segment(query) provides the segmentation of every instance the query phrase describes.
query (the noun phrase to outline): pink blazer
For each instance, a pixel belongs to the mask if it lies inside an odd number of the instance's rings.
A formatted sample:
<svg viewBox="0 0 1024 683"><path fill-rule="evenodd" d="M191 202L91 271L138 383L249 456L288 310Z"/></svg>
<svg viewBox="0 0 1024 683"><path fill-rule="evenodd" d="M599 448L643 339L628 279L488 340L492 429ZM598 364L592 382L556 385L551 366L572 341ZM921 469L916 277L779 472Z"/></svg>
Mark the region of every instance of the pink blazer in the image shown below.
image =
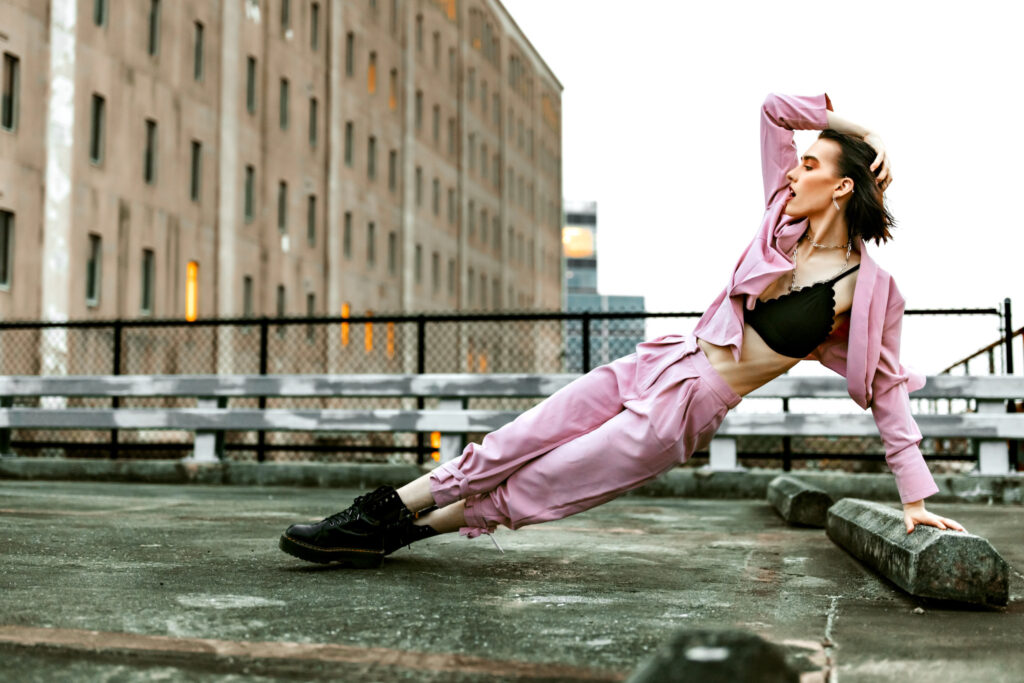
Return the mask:
<svg viewBox="0 0 1024 683"><path fill-rule="evenodd" d="M898 360L904 302L891 275L876 264L860 237L855 240L861 258L850 317L805 359L814 359L846 378L848 393L861 408L871 410L885 448L887 464L894 474L902 503L918 501L939 491L918 448L922 435L911 414L908 393L925 385L924 375L904 367ZM767 95L761 109L761 151L766 210L758 233L740 256L729 283L706 310L692 334L717 345L730 347L738 362L742 346L744 306L749 311L760 294L783 273L794 267L788 255L809 224L805 218L797 219L782 213L789 196L785 174L799 162L792 130L827 128L826 110L833 110L827 94L809 96Z"/></svg>

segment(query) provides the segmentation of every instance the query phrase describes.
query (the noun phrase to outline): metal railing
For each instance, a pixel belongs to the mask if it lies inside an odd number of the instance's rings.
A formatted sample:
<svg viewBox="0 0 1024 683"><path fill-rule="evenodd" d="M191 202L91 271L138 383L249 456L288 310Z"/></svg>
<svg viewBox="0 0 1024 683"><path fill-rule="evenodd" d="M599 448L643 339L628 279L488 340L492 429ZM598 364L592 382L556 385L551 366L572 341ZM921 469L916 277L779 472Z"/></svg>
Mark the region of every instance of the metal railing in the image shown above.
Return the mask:
<svg viewBox="0 0 1024 683"><path fill-rule="evenodd" d="M662 327L664 331L688 330L701 313L595 312L463 313L225 319L76 321L72 322L0 321L0 375L73 374L196 374L511 373L580 373L633 352L636 344L654 336L649 328ZM238 457L265 460L271 451L287 458L303 452L316 458L347 458L363 452L378 460L385 453L425 454L432 450L422 436L381 440L376 438L319 440L259 433L235 435L224 448ZM156 441L153 434L120 434L114 429L101 442L99 434L83 435L71 443L40 434L38 439L14 438L14 448L122 456L142 457L163 451L188 453L191 443ZM789 437L741 438L741 450L790 461L812 455L856 458L879 449L879 443L818 442L806 448ZM110 399L74 399L82 407L173 406L175 399L114 398ZM995 309L910 309L907 316L995 316L1002 321L1005 314ZM424 398L409 401L356 399L332 405L357 408L425 408ZM527 410L536 400L483 398L474 400L474 408ZM239 407L291 407L302 402L264 397L237 401ZM782 410L789 411L788 400L783 399Z"/></svg>

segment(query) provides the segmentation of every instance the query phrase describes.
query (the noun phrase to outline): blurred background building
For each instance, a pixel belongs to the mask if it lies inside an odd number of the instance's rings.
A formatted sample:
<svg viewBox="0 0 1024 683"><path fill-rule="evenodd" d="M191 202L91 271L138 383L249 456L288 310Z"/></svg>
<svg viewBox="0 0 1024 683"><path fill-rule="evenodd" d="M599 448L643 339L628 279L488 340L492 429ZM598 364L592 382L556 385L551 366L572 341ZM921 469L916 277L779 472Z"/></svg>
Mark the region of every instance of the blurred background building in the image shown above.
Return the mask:
<svg viewBox="0 0 1024 683"><path fill-rule="evenodd" d="M498 0L137 0L0 0L1 106L0 125L0 318L54 320L311 315L368 315L380 312L558 310L561 303L561 84ZM61 371L60 350L54 347L54 371Z"/></svg>
<svg viewBox="0 0 1024 683"><path fill-rule="evenodd" d="M565 263L565 297L564 309L569 312L645 312L645 302L642 296L603 295L598 293L597 284L598 251L597 228L597 203L592 201L565 201L565 224L562 230L562 250ZM590 321L590 366L595 367L633 352L635 345L645 340L645 319L599 319ZM578 320L566 321L565 343L566 347L566 371L580 372L581 350L583 346L581 324Z"/></svg>

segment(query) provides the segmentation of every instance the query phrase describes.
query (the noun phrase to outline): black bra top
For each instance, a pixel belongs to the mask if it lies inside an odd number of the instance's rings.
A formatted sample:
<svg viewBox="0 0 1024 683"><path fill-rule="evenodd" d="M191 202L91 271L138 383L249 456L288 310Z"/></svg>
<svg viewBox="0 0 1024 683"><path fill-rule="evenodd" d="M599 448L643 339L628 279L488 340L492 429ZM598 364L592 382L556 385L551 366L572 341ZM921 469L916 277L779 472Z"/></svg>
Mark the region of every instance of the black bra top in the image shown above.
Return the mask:
<svg viewBox="0 0 1024 683"><path fill-rule="evenodd" d="M758 300L753 309L744 311L744 319L764 340L771 349L784 356L803 359L829 336L834 322L835 294L833 284L858 268L859 264L829 280L816 283L767 301Z"/></svg>

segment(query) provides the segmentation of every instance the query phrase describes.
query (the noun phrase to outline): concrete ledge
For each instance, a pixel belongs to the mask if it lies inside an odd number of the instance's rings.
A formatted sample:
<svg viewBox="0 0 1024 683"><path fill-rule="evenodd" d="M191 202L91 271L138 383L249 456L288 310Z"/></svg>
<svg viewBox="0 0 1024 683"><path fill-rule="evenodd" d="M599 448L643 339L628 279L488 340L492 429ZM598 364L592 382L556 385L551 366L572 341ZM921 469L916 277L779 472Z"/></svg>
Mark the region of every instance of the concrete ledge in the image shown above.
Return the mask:
<svg viewBox="0 0 1024 683"><path fill-rule="evenodd" d="M791 476L781 475L774 478L769 484L767 496L769 502L780 516L789 524L822 528L825 526L828 509L834 502L827 492L804 481Z"/></svg>
<svg viewBox="0 0 1024 683"><path fill-rule="evenodd" d="M724 499L766 499L769 483L777 476L785 473L777 469L750 469L742 471L716 472L703 468L676 468L634 491L632 495ZM940 491L926 500L930 503L973 502L1024 505L1024 473L1006 475L986 476L968 474L964 475L938 475L934 477ZM800 479L825 491L835 500L848 497L884 501L900 501L894 477L891 473L868 474L827 471L800 470L796 474Z"/></svg>
<svg viewBox="0 0 1024 683"><path fill-rule="evenodd" d="M0 479L133 482L344 487L360 488L385 484L403 484L429 470L413 464L363 463L262 463L233 461L202 463L185 460L112 460L0 457ZM723 499L765 499L770 481L784 472L776 469L756 469L722 472L693 468L675 468L629 495ZM1024 474L993 476L959 475L935 476L940 491L927 502L973 502L1024 505ZM797 475L801 480L824 490L835 500L850 497L891 502L900 500L892 474L857 474L829 471L800 470Z"/></svg>
<svg viewBox="0 0 1024 683"><path fill-rule="evenodd" d="M196 462L185 460L104 460L33 458L0 458L0 479L133 482L137 483L268 485L366 488L386 484L401 485L421 475L423 471L419 466L410 464L366 463L312 463Z"/></svg>
<svg viewBox="0 0 1024 683"><path fill-rule="evenodd" d="M901 511L876 502L846 498L833 505L828 512L827 535L837 544L904 590L915 596L991 606L1007 606L1009 594L1009 566L986 539L972 534L919 525L908 535Z"/></svg>

